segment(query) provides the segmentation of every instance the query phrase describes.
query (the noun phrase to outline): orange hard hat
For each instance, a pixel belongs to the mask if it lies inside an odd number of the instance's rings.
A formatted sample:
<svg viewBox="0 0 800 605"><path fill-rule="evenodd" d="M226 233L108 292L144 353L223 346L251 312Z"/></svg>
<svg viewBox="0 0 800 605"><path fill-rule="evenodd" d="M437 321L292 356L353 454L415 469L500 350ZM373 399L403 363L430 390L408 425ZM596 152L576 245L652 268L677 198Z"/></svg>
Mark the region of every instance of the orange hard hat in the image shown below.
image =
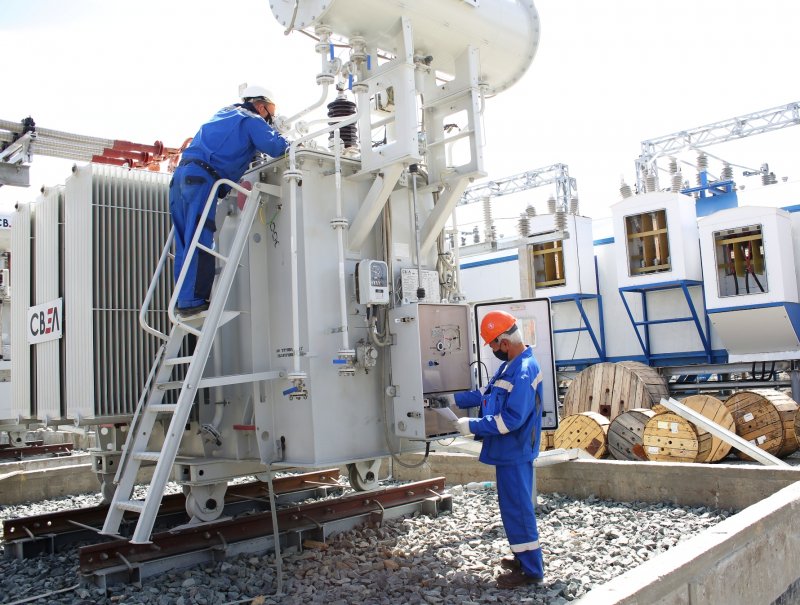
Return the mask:
<svg viewBox="0 0 800 605"><path fill-rule="evenodd" d="M516 323L516 318L510 314L504 311L491 311L482 319L480 329L480 334L484 341L484 344L488 345L492 341L502 334L510 330Z"/></svg>

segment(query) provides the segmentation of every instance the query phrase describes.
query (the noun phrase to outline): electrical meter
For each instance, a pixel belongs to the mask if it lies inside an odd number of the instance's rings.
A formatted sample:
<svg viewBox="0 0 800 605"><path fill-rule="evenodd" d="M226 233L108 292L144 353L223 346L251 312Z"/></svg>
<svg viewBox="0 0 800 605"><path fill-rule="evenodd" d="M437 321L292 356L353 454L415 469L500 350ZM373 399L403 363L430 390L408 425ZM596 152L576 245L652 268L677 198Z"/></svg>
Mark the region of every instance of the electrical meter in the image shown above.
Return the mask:
<svg viewBox="0 0 800 605"><path fill-rule="evenodd" d="M385 262L377 260L361 260L356 267L356 279L358 287L358 300L359 304L389 304L389 290L388 267Z"/></svg>

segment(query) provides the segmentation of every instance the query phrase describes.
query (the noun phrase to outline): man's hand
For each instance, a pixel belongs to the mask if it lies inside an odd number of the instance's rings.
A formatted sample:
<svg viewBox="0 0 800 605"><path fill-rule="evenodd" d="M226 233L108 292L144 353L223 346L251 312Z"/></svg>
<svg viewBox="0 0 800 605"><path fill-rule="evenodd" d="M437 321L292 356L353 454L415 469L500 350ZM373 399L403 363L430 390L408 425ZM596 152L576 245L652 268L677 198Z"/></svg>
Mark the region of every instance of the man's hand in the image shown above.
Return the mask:
<svg viewBox="0 0 800 605"><path fill-rule="evenodd" d="M470 429L470 418L459 418L456 420L452 421L453 430L459 432L465 436L471 435L472 433Z"/></svg>

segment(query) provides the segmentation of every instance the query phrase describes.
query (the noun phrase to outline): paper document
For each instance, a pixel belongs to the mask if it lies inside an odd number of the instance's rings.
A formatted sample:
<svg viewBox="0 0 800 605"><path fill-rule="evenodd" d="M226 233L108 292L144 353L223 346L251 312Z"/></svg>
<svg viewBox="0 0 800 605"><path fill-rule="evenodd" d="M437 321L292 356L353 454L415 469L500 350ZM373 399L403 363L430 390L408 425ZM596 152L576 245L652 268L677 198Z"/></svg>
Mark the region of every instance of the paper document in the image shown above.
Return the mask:
<svg viewBox="0 0 800 605"><path fill-rule="evenodd" d="M458 416L449 408L430 408L441 416L446 420L450 421L454 421L458 419Z"/></svg>

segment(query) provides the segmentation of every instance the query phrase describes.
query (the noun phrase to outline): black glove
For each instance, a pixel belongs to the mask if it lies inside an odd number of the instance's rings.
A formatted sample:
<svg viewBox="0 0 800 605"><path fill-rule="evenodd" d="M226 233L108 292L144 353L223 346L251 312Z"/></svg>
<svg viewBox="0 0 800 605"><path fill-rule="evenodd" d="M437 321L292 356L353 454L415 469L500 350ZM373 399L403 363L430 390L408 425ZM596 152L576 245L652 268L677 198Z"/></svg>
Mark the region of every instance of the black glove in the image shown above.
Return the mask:
<svg viewBox="0 0 800 605"><path fill-rule="evenodd" d="M450 406L450 399L446 396L428 396L429 408L446 408Z"/></svg>

